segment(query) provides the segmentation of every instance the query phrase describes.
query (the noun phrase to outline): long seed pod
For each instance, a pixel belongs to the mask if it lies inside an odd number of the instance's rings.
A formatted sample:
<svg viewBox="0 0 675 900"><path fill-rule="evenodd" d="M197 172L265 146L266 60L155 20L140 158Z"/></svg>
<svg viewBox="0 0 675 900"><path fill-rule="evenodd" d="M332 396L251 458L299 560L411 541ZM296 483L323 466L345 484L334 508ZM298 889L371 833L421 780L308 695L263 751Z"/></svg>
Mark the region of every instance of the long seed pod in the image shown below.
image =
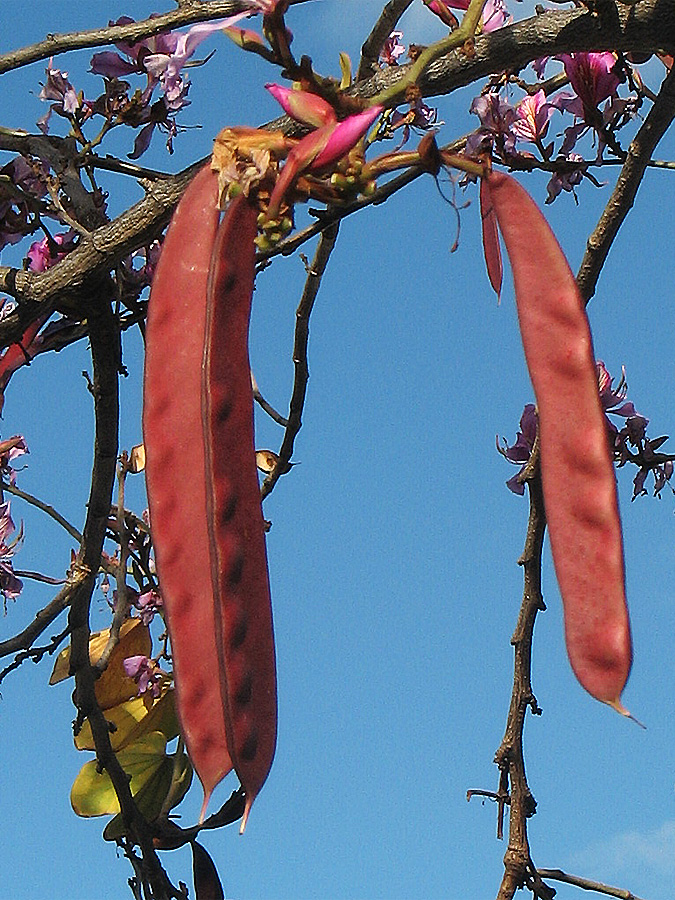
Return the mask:
<svg viewBox="0 0 675 900"><path fill-rule="evenodd" d="M632 666L632 647L626 599L622 539L614 471L608 442L606 424L599 398L596 369L589 323L573 274L558 243L539 208L517 181L503 173L491 173L487 178L489 194L512 266L520 328L527 362L538 406L542 483L552 554L564 607L566 644L571 665L581 685L593 696L625 715L629 715L619 700Z"/></svg>
<svg viewBox="0 0 675 900"><path fill-rule="evenodd" d="M219 220L217 175L207 165L197 174L183 196L169 226L151 289L147 323L143 417L147 490L156 561L171 642L179 718L190 758L204 788L204 811L211 792L232 767L228 752L220 690L206 505L205 461L200 397L208 273Z"/></svg>
<svg viewBox="0 0 675 900"><path fill-rule="evenodd" d="M214 248L207 297L207 312L202 385L202 402L206 466L207 504L222 690L229 753L247 798L241 828L243 833L252 803L268 775L276 745L276 681L272 618L264 530L254 444L253 398L248 353L248 336L255 267L256 210L242 194L231 202L220 225Z"/></svg>

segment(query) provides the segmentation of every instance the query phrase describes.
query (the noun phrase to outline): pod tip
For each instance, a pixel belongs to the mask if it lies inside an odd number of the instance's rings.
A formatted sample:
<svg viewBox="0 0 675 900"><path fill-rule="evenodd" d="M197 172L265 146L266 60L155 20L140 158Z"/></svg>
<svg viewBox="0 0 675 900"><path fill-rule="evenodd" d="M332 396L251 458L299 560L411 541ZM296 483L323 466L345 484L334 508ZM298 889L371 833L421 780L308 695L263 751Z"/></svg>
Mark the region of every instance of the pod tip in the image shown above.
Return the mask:
<svg viewBox="0 0 675 900"><path fill-rule="evenodd" d="M211 796L212 790L208 791L204 790L204 797L198 820L200 825L204 822L209 801Z"/></svg>
<svg viewBox="0 0 675 900"><path fill-rule="evenodd" d="M604 702L621 715L631 720L640 727L646 730L646 726L636 718L622 705L621 701L617 698L616 700L610 700Z"/></svg>
<svg viewBox="0 0 675 900"><path fill-rule="evenodd" d="M239 831L240 835L243 835L245 831L250 811L254 798L247 796L246 798L244 811L242 817Z"/></svg>

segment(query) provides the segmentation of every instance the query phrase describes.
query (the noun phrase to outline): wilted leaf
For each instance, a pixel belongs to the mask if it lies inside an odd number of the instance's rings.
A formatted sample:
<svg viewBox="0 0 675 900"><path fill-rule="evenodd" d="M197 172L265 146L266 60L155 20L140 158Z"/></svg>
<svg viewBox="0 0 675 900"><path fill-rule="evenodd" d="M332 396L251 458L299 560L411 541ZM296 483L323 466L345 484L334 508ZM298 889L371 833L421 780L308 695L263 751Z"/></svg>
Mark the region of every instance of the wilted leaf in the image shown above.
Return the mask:
<svg viewBox="0 0 675 900"><path fill-rule="evenodd" d="M169 689L156 701L149 694L133 698L105 711L105 718L112 726L110 737L113 750L117 751L136 741L143 735L153 731L163 732L167 742L178 736L179 728L175 707L173 690ZM78 750L95 750L92 732L88 721L85 721L83 727L75 737L75 745Z"/></svg>
<svg viewBox="0 0 675 900"><path fill-rule="evenodd" d="M206 850L194 840L191 845L193 853L193 875L196 900L224 900L224 893L215 864Z"/></svg>
<svg viewBox="0 0 675 900"><path fill-rule="evenodd" d="M193 774L193 770L186 753L180 752L178 772L174 772L174 762L177 755L168 756L142 789L135 796L135 800L139 809L148 822L152 822L159 816L175 777L176 784L171 804L172 809L181 802L191 785ZM103 833L104 840L115 841L126 833L124 823L121 815L116 815L107 825Z"/></svg>
<svg viewBox="0 0 675 900"><path fill-rule="evenodd" d="M97 771L98 764L95 759L84 765L76 778L71 790L71 805L76 814L83 817L118 814L120 810L118 799L108 773ZM132 795L136 795L168 760L165 753L166 737L159 732L153 732L144 736L118 753L117 758L124 771L130 776L130 787Z"/></svg>
<svg viewBox="0 0 675 900"><path fill-rule="evenodd" d="M145 451L144 444L139 444L132 448L129 458L128 468L131 473L139 473L143 471L145 467Z"/></svg>

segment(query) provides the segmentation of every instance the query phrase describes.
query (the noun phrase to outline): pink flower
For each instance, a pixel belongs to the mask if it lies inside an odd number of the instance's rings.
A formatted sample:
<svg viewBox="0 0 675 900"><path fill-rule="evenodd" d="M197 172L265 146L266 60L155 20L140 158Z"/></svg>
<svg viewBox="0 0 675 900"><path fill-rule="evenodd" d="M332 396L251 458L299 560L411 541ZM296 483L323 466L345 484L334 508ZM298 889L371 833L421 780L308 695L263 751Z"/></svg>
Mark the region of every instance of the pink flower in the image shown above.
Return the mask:
<svg viewBox="0 0 675 900"><path fill-rule="evenodd" d="M382 111L382 106L373 106L359 113L352 115L335 125L325 146L314 159L309 168L311 172L322 168L330 166L339 160L350 150L355 146Z"/></svg>
<svg viewBox="0 0 675 900"><path fill-rule="evenodd" d="M27 257L29 261L29 270L36 272L43 272L65 257L74 247L75 232L71 229L67 232L55 235L51 241L46 237L42 240L31 245L27 253ZM62 251L56 250L54 244L63 247Z"/></svg>
<svg viewBox="0 0 675 900"><path fill-rule="evenodd" d="M0 591L5 599L16 599L22 591L23 585L22 581L14 574L12 558L20 547L23 541L23 529L21 528L17 537L8 542L9 536L16 530L10 514L10 504L8 500L7 502L0 504Z"/></svg>
<svg viewBox="0 0 675 900"><path fill-rule="evenodd" d="M520 102L516 108L516 119L511 125L511 131L520 139L536 143L544 138L548 129L548 123L554 111L554 107L547 103L544 91L540 90L535 94L527 97Z"/></svg>
<svg viewBox="0 0 675 900"><path fill-rule="evenodd" d="M491 32L511 22L512 18L507 9L504 0L487 0L482 12L482 31ZM456 27L457 19L449 10L454 9L466 11L470 4L470 0L423 0L429 9L433 12L446 24L450 27Z"/></svg>
<svg viewBox="0 0 675 900"><path fill-rule="evenodd" d="M149 590L137 597L134 604L140 611L140 617L144 625L149 625L155 615L162 609L163 605L161 596L155 590Z"/></svg>

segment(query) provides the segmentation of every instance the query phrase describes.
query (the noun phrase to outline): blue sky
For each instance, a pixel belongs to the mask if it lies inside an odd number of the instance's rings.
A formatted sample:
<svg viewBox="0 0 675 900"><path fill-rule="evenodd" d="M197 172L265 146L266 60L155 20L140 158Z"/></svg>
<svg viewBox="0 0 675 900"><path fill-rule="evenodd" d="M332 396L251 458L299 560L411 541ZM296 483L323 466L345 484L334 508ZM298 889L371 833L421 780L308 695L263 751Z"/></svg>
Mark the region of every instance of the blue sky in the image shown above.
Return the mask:
<svg viewBox="0 0 675 900"><path fill-rule="evenodd" d="M230 898L424 898L482 900L497 893L505 845L495 841L496 809L465 798L467 788L497 789L493 755L501 740L511 690L512 634L523 589L517 559L524 540L528 504L503 486L514 470L495 452L495 434L514 439L523 405L533 399L519 339L510 276L498 306L483 269L476 190L467 191L457 252L455 214L429 178L344 223L311 320L309 391L295 457L300 463L265 502L279 674L279 742L274 767L241 839L233 827L204 837ZM675 621L672 584L675 499L670 491L630 503L633 472L618 476L636 657L624 702L648 728L641 730L591 699L574 680L564 651L561 607L548 549L544 561L544 594L549 610L537 619L532 683L544 716L528 720L525 732L527 774L539 808L529 827L534 862L621 886L651 900L670 900L675 870L672 655ZM48 687L51 659L26 665L3 682L0 706L0 833L7 835L0 898L110 898L123 896L131 869L100 836L104 820L79 820L70 809L68 791L85 757L72 747L70 683ZM667 241L672 217L672 172L650 170L612 252L589 310L597 354L617 376L625 364L632 399L656 436L675 430L671 264ZM90 367L84 343L18 372L8 389L0 435L25 434L31 452L17 482L79 524L84 516L92 448L92 408L81 371ZM192 70L191 104L181 122L198 127L179 136L173 158L157 139L143 162L172 172L208 153L214 133L228 124L257 124L277 115L277 106L262 85L277 74L216 36L203 47L217 52L205 67ZM252 364L261 390L276 407L285 410L292 385L291 353L295 311L305 272L298 257L277 261L257 279L251 339ZM308 52L322 72L338 74L338 52L345 49L354 60L381 6L376 0L320 0L294 9L288 18L299 52ZM140 18L158 8L147 2L32 3L3 0L2 52L39 39L47 32L98 26L124 13ZM580 186L578 204L565 194L545 211L575 271L617 173L608 167L606 187ZM13 499L13 518L25 522L26 538L16 566L60 576L68 566L71 541L54 523ZM37 97L44 64L3 76L0 123L31 130L44 109ZM121 448L140 442L142 348L137 333L125 335ZM30 583L0 621L0 639L20 630L51 597L50 589ZM438 102L444 141L477 125L468 112L475 88ZM443 33L420 1L403 20L404 42L428 42ZM57 60L76 86L93 95L100 81L87 73L91 50ZM139 194L127 178L109 176L110 210L126 207ZM257 446L277 448L282 435L277 425L260 415ZM189 853L182 851L162 857L174 878L189 880ZM139 514L146 506L141 476L128 484L128 504ZM107 607L99 593L93 601L92 627L106 627ZM180 810L186 823L195 821L200 801L196 788ZM533 175L523 182L542 205L547 179ZM106 150L124 156L134 137L120 133ZM659 86L660 66L650 62L642 72L652 88ZM672 134L656 151L659 158L675 158ZM23 251L7 247L0 262L17 265ZM571 900L580 892L560 884L557 898ZM215 799L225 798L236 782L228 780ZM513 5L517 18L529 13L531 5Z"/></svg>

